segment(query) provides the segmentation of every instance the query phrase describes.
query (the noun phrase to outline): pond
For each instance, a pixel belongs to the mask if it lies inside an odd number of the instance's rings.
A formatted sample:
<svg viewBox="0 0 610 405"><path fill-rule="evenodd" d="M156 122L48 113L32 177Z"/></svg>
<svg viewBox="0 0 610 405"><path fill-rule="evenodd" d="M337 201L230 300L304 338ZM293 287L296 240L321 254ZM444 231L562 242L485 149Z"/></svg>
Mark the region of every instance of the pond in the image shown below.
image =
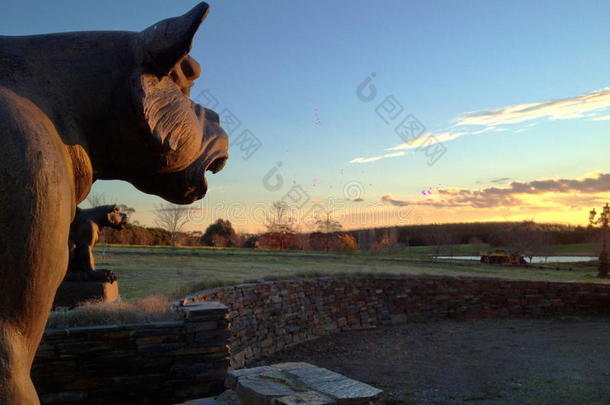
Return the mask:
<svg viewBox="0 0 610 405"><path fill-rule="evenodd" d="M597 257L589 256L533 256L531 263L561 263L586 262L590 261L597 260ZM471 260L480 261L480 256L436 256L435 259L448 259L467 260ZM530 262L529 257L526 257L526 261Z"/></svg>

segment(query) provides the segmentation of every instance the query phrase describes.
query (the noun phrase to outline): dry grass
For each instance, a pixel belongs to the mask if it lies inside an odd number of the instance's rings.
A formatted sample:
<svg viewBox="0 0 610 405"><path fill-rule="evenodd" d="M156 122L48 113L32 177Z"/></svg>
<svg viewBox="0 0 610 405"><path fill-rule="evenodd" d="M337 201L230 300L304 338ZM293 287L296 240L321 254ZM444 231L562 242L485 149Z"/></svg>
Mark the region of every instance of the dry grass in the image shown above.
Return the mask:
<svg viewBox="0 0 610 405"><path fill-rule="evenodd" d="M144 323L177 320L181 318L181 313L172 308L171 301L168 297L157 295L153 295L137 300L126 302L105 303L96 301L88 302L74 309L70 310L63 309L51 312L46 328L65 328L98 325L120 325L138 323Z"/></svg>

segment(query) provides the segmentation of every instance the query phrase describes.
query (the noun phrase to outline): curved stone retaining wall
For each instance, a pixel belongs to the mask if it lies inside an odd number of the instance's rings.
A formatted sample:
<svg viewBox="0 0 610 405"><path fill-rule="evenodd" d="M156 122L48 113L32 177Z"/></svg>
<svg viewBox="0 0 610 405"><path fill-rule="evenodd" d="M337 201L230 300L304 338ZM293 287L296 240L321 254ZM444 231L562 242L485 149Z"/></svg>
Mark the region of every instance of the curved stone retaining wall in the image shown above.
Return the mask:
<svg viewBox="0 0 610 405"><path fill-rule="evenodd" d="M32 378L43 404L171 404L182 400L215 395L224 390L224 380L229 364L229 337L226 305L211 303L181 307L185 317L180 321L125 325L114 325L46 330L32 367Z"/></svg>
<svg viewBox="0 0 610 405"><path fill-rule="evenodd" d="M597 284L545 282L463 278L322 278L245 284L203 291L185 297L185 302L218 301L228 306L231 323L232 368L240 368L252 361L286 347L324 335L341 331L369 328L412 320L451 318L472 318L518 316L538 316L550 314L573 314L608 313L610 309L610 286Z"/></svg>

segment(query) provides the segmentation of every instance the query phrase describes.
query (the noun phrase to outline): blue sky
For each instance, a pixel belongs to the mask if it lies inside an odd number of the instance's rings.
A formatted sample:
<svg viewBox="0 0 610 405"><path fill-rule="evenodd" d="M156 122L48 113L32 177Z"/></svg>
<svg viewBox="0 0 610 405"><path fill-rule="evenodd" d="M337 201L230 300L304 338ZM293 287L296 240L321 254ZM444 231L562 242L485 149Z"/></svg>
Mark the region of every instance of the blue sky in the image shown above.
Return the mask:
<svg viewBox="0 0 610 405"><path fill-rule="evenodd" d="M408 223L504 219L531 219L575 223L586 218L586 210L608 197L604 174L609 172L608 139L610 98L602 90L610 85L610 3L603 1L510 1L309 1L234 1L209 1L212 10L195 39L191 54L202 64L203 72L191 94L195 97L205 89L218 100L217 112L228 108L242 123L232 135L233 140L245 129L250 129L263 145L248 159L235 147L224 171L208 177L210 192L202 204L204 212L191 223L191 229L201 229L217 216L229 217L241 230L260 230L264 207L284 197L293 186L301 186L309 198L300 212L319 204L333 211L347 227L364 227L394 223ZM197 1L162 1L3 0L0 4L0 35L18 35L81 30L142 30L156 21L187 12ZM422 150L400 149L401 139L374 111L388 95L404 107L403 115L413 114L442 144L446 152L431 166ZM125 182L97 182L93 191L136 208L135 219L152 225L151 209L162 200L139 192ZM574 179L597 178L596 189L585 188L583 180L572 187L521 192L510 191L510 182L526 183L542 179ZM373 72L377 98L367 104L356 97L356 87ZM279 162L284 185L274 192L264 185L263 178ZM377 219L354 220L354 212L379 212ZM356 162L402 151L406 154L363 163ZM513 199L499 201L494 186ZM533 104L565 99L563 103ZM431 195L421 196L423 190L433 191ZM455 199L465 194L471 201ZM594 94L593 102L582 95Z"/></svg>

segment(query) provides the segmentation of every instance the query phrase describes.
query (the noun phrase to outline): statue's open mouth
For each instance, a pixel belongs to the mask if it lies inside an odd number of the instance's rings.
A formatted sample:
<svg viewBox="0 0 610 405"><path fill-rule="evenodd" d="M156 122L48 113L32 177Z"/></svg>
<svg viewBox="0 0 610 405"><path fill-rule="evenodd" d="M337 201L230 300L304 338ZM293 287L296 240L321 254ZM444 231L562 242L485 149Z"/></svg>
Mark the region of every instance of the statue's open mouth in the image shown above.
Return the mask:
<svg viewBox="0 0 610 405"><path fill-rule="evenodd" d="M186 177L190 183L189 191L185 195L187 201L193 202L204 197L207 191L207 185L206 172L210 172L216 174L224 168L228 159L228 138L224 130L215 121L206 123L206 129L211 139L199 159L186 169L187 174Z"/></svg>
<svg viewBox="0 0 610 405"><path fill-rule="evenodd" d="M225 152L217 154L219 155L212 158L208 164L204 165L204 169L202 173L201 172L202 182L198 186L190 187L189 188L185 195L187 203L191 203L200 199L204 197L207 192L208 185L207 180L205 173L209 171L215 174L222 170L225 166L228 159L228 154Z"/></svg>
<svg viewBox="0 0 610 405"><path fill-rule="evenodd" d="M167 149L158 162L163 169L156 175L141 175L133 184L142 191L159 196L170 202L177 204L190 204L204 197L207 191L206 172L217 173L223 169L228 159L228 152L229 144L227 135L220 125L220 116L215 112L187 99L185 103L178 102L178 107L184 107L185 110L172 105L166 109L157 108L155 113L151 112L149 118L155 131L165 135ZM184 127L171 124L176 115L190 117L189 124ZM160 98L158 104L168 101ZM153 108L155 103L151 101Z"/></svg>

